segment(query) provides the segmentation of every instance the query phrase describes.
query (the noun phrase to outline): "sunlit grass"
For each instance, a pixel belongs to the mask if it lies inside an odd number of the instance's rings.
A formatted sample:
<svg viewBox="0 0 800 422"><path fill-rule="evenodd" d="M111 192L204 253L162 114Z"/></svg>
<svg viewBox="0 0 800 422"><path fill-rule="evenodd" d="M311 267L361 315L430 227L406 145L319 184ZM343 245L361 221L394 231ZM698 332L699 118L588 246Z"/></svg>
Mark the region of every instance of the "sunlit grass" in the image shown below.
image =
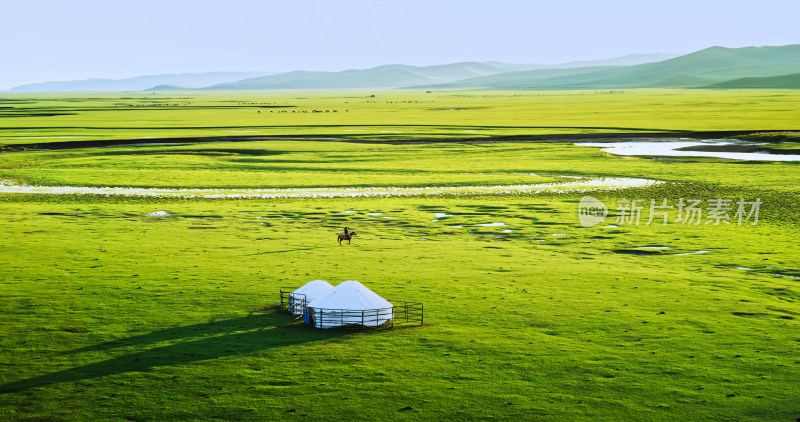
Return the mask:
<svg viewBox="0 0 800 422"><path fill-rule="evenodd" d="M553 198L520 196L505 198L440 198L208 202L63 199L0 204L11 237L26 241L9 243L0 256L5 269L3 313L4 347L0 360L15 371L3 373L0 402L7 418L15 414L49 418L170 418L202 413L216 419L248 414L257 419L277 419L292 409L316 419L336 419L345 411L360 419L394 419L408 405L418 418L527 417L533 413L560 418L583 416L626 418L636 415L651 419L786 418L797 396L794 319L800 311L795 280L772 273L798 273L791 253L798 227L767 218L757 226L685 226L680 224L582 228L575 222L576 197ZM276 303L278 286L296 286L316 277L336 282L355 278L385 297L425 302L426 327L375 333L324 332L286 325L288 318L263 309ZM701 191L662 190L597 195L611 207L620 196L698 195ZM360 233L351 246L337 246L334 236L345 224ZM642 246L666 246L671 249L643 256L624 252ZM174 217L142 217L157 210L169 211ZM710 196L734 196L736 191L711 191ZM674 255L709 249L704 255ZM436 212L450 214L433 223ZM496 222L506 226L478 226Z"/></svg>
<svg viewBox="0 0 800 422"><path fill-rule="evenodd" d="M35 95L5 94L3 98L27 100L7 102L12 114L66 113L47 117L3 117L0 134L2 144L11 144L84 140L214 136L344 136L368 139L398 139L442 137L487 137L542 134L733 130L789 130L799 128L800 119L795 111L800 107L800 95L794 90L624 90L620 91L565 91L543 92L518 91L478 92L442 91L428 94L419 91L296 93L275 92L237 93L159 93L152 95L132 93L121 98L119 94L45 94Z"/></svg>
<svg viewBox="0 0 800 422"><path fill-rule="evenodd" d="M41 185L243 189L382 186L443 186L561 182L594 177L635 177L670 182L633 189L588 192L610 208L606 221L588 229L578 224L577 209L582 193L513 194L501 196L374 198L189 199L83 195L0 194L0 218L4 240L0 258L0 420L274 420L418 420L792 420L798 416L797 349L800 294L796 248L800 210L797 163L615 157L593 148L545 143L372 144L281 139L11 152L0 153L0 179ZM32 136L82 136L95 140L148 136L169 137L231 135L223 130L264 130L269 133L318 134L392 139L635 130L795 129L798 95L788 91L637 91L621 93L379 93L371 100L366 93L214 94L182 99L140 95L38 96L31 106L78 113L65 116L2 118L2 144L31 143ZM288 325L288 317L274 310L279 287L298 286L315 278L335 283L355 278L385 298L424 302L426 326L375 332L324 331ZM650 199L676 205L680 198L762 200L758 224L709 224L687 225L676 222L677 208L670 211L669 224L646 224ZM248 100L340 111L297 115L219 106ZM617 224L619 199L643 199L645 208L640 225ZM213 107L134 108L154 99ZM351 245L338 246L336 236L346 226L358 232ZM162 210L171 216L145 216Z"/></svg>

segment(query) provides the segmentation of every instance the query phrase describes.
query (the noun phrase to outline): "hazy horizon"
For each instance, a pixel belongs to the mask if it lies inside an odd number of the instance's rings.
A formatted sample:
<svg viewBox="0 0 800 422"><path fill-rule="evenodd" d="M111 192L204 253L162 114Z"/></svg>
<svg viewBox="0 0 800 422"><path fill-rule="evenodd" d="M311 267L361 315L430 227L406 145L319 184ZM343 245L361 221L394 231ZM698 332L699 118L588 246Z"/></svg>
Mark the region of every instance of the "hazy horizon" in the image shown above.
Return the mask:
<svg viewBox="0 0 800 422"><path fill-rule="evenodd" d="M257 73L261 72L265 73L274 74L285 73L297 71L306 72L336 72L352 70L364 70L382 66L403 65L409 65L406 63L382 63L363 68L351 67L345 67L337 69L290 69L278 72L263 69L259 70L248 69L244 70L234 69L222 70L189 71L167 72L152 74L139 74L117 77L90 76L85 78L67 79L60 80L56 79L36 81L22 84L15 85L15 87L31 84L54 82L65 82L96 79L111 80L122 80L132 78L163 75L199 74L214 73ZM443 63L431 63L412 65L411 66L423 67L430 66L445 65L468 62L493 63L499 63L511 65L532 65L539 64L544 66L548 66L564 64L609 60L639 55L646 56L660 54L676 54L681 55L684 53L658 52L651 53L633 53L622 56L583 60L581 59L566 62L552 63L537 62L525 63L514 63L494 61L495 60L453 62ZM9 88L0 88L1 91Z"/></svg>
<svg viewBox="0 0 800 422"><path fill-rule="evenodd" d="M576 61L605 59L633 54L670 53L684 54L717 45L732 48L750 46L798 44L793 20L800 8L796 2L764 0L755 9L750 2L691 2L683 0L657 5L631 1L594 2L583 0L568 0L556 4L515 1L382 1L345 0L337 3L305 0L279 3L239 0L223 2L177 0L168 2L144 1L120 4L90 0L67 2L33 0L5 6L8 18L0 30L0 40L7 66L0 67L0 91L24 84L49 81L100 78L115 79L158 74L233 71L285 72L295 70L333 71L368 68L384 64L433 65L467 61L552 64Z"/></svg>

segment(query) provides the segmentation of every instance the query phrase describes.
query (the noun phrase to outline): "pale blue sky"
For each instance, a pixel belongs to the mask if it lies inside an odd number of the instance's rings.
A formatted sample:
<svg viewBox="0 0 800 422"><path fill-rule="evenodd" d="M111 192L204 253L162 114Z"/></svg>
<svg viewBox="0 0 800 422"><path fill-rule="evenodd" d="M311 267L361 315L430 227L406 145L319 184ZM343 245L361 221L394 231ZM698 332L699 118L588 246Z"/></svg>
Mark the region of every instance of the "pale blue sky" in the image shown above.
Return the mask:
<svg viewBox="0 0 800 422"><path fill-rule="evenodd" d="M0 90L24 83L91 78L121 78L147 74L237 70L287 71L292 70L338 70L396 63L418 65L439 64L462 61L501 61L517 63L550 63L614 57L634 53L668 52L685 53L715 45L734 47L757 45L783 45L800 43L797 18L800 14L800 0L723 1L683 0L660 1L590 0L519 1L429 0L294 0L272 1L232 0L140 0L136 1L60 0L10 0L0 3L3 17L0 26Z"/></svg>

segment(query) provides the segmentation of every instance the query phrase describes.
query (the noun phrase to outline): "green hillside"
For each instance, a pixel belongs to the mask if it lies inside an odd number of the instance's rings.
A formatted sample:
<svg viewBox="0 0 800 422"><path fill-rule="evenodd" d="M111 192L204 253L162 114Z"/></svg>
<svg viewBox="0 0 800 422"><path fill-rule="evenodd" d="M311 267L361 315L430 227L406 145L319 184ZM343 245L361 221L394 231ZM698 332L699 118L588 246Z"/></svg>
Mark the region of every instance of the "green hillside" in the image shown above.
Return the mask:
<svg viewBox="0 0 800 422"><path fill-rule="evenodd" d="M718 78L720 82L733 77L764 76L773 76L771 69L775 66L788 67L793 66L800 69L800 45L777 47L751 47L734 49L719 47L713 47L683 56L661 62L628 67L619 72L588 75L596 78L590 81L562 81L564 86L577 88L586 87L600 88L667 87L670 85L658 85L660 81L668 81L677 75L693 76L708 79Z"/></svg>
<svg viewBox="0 0 800 422"><path fill-rule="evenodd" d="M770 77L800 73L800 45L734 48L713 47L658 62L651 62L626 66L570 66L566 64L561 68L541 68L530 70L515 70L511 67L498 63L467 62L433 66L386 65L373 68L335 72L298 71L253 78L210 86L207 90L342 89L406 88L423 89L474 89L535 90L648 88L692 88L707 87L741 78Z"/></svg>
<svg viewBox="0 0 800 422"><path fill-rule="evenodd" d="M368 69L353 69L341 71L295 71L277 74L267 74L252 72L215 72L200 74L156 75L120 80L95 79L82 81L50 82L15 87L10 91L87 91L96 90L111 91L134 90L160 91L201 89L227 91L295 89L310 90L410 88L419 89L461 89L550 90L645 88L697 88L712 87L742 78L780 77L800 72L800 45L735 48L713 47L677 57L666 54L634 55L605 60L564 63L560 65L519 65L497 62L465 62L431 66L416 66L397 64L383 65ZM753 87L786 87L785 81L777 80ZM651 61L662 57L669 58L655 63ZM789 87L797 87L789 81Z"/></svg>
<svg viewBox="0 0 800 422"><path fill-rule="evenodd" d="M623 67L614 67L567 69L549 69L550 77L542 78L537 71L506 73L486 78L474 78L437 86L436 88L530 89L600 89L649 87L654 88L689 87L701 87L737 78L752 77L774 76L800 72L800 44L776 47L758 47L734 48L713 47L675 58L659 62Z"/></svg>
<svg viewBox="0 0 800 422"><path fill-rule="evenodd" d="M793 74L767 77L750 77L731 80L709 86L709 88L760 88L783 89L800 89L800 73Z"/></svg>
<svg viewBox="0 0 800 422"><path fill-rule="evenodd" d="M682 88L699 86L716 82L716 80L712 78L689 74L677 74L679 75L674 75L661 80L650 85L650 87L671 88Z"/></svg>
<svg viewBox="0 0 800 422"><path fill-rule="evenodd" d="M657 53L648 55L642 54L596 61L571 62L556 66L544 65L520 65L495 62L466 62L432 66L386 65L368 69L331 72L296 71L215 85L206 89L213 90L312 89L383 88L424 88L428 87L445 88L454 88L484 86L488 87L499 86L512 89L529 81L588 73L604 69L621 68L628 65L651 61L660 58L670 58L670 54Z"/></svg>
<svg viewBox="0 0 800 422"><path fill-rule="evenodd" d="M163 85L159 85L149 88L148 91L181 91L188 90L189 88L166 84L161 84Z"/></svg>
<svg viewBox="0 0 800 422"><path fill-rule="evenodd" d="M476 62L467 62L443 65L419 67L406 65L385 65L363 70L349 70L338 72L323 72L297 71L263 77L247 79L231 83L215 85L206 89L213 90L249 90L272 89L337 89L360 88L389 88L416 85L446 83L456 80L504 72L507 69Z"/></svg>
<svg viewBox="0 0 800 422"><path fill-rule="evenodd" d="M618 69L621 67L603 66L586 67L557 69L541 69L511 72L472 78L458 81L451 82L446 84L416 86L412 88L435 88L439 89L466 88L522 89L527 89L524 87L534 87L538 83L560 77L571 77L586 74L590 74L598 71L614 69Z"/></svg>

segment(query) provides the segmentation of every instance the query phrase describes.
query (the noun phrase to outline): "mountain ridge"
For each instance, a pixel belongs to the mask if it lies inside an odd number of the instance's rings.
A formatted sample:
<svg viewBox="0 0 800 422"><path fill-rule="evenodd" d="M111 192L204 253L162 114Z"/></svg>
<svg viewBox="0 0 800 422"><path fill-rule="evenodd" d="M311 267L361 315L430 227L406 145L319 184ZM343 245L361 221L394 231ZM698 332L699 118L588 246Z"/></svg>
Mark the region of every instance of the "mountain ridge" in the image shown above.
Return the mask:
<svg viewBox="0 0 800 422"><path fill-rule="evenodd" d="M160 85L168 85L179 86L193 89L219 83L257 76L262 76L273 73L264 71L238 72L215 71L217 72L194 72L147 75L119 79L95 78L77 80L51 81L27 84L12 87L4 92L58 92L81 91L134 91L147 90L152 87Z"/></svg>
<svg viewBox="0 0 800 422"><path fill-rule="evenodd" d="M800 43L791 45L731 48L715 46L682 55L666 53L636 54L601 60L568 62L556 65L491 62L463 62L424 66L397 64L387 64L365 69L350 69L338 71L318 71L298 70L279 73L257 72L215 72L151 75L115 80L98 78L76 81L60 81L21 85L5 92L58 91L176 91L309 90L368 89L436 89L561 90L585 89L672 88L720 88L742 84L759 84L775 88L798 89L791 75L800 73ZM741 80L747 78L772 78L767 81Z"/></svg>
<svg viewBox="0 0 800 422"><path fill-rule="evenodd" d="M297 70L286 72L198 72L146 75L120 79L100 78L39 82L15 86L3 92L58 92L81 91L143 91L207 89L215 85L220 85L219 89L239 89L236 83L260 77L276 75L331 75L336 73L364 71L369 69L349 69L341 71L319 71ZM569 68L598 65L619 64L631 64L635 62L647 62L677 55L672 53L638 53L607 59L569 62L561 64L521 64L497 62L463 62L426 66L416 66L397 64L380 65L370 69L379 69L388 66L397 66L405 68L406 70L424 68L433 73L433 79L420 75L408 85L427 83L443 83L453 78L435 79L437 70L445 70L448 66L465 65L472 65L474 74L455 75L462 78L484 74L536 69ZM399 83L383 83L382 86L391 87L403 87ZM298 88L303 85L296 81L294 85ZM265 89L288 89L288 86L283 88L278 87ZM485 69L484 73L478 69ZM225 88L226 84L231 84Z"/></svg>
<svg viewBox="0 0 800 422"><path fill-rule="evenodd" d="M589 72L575 72L569 69L553 70L552 77L543 79L531 77L523 73L506 73L484 78L475 78L463 80L448 84L427 86L428 89L447 89L451 88L468 89L603 89L646 88L693 88L711 85L733 79L748 77L774 76L800 72L800 44L774 47L747 47L734 49L722 47L711 47L681 56L662 61L629 66L602 67Z"/></svg>

